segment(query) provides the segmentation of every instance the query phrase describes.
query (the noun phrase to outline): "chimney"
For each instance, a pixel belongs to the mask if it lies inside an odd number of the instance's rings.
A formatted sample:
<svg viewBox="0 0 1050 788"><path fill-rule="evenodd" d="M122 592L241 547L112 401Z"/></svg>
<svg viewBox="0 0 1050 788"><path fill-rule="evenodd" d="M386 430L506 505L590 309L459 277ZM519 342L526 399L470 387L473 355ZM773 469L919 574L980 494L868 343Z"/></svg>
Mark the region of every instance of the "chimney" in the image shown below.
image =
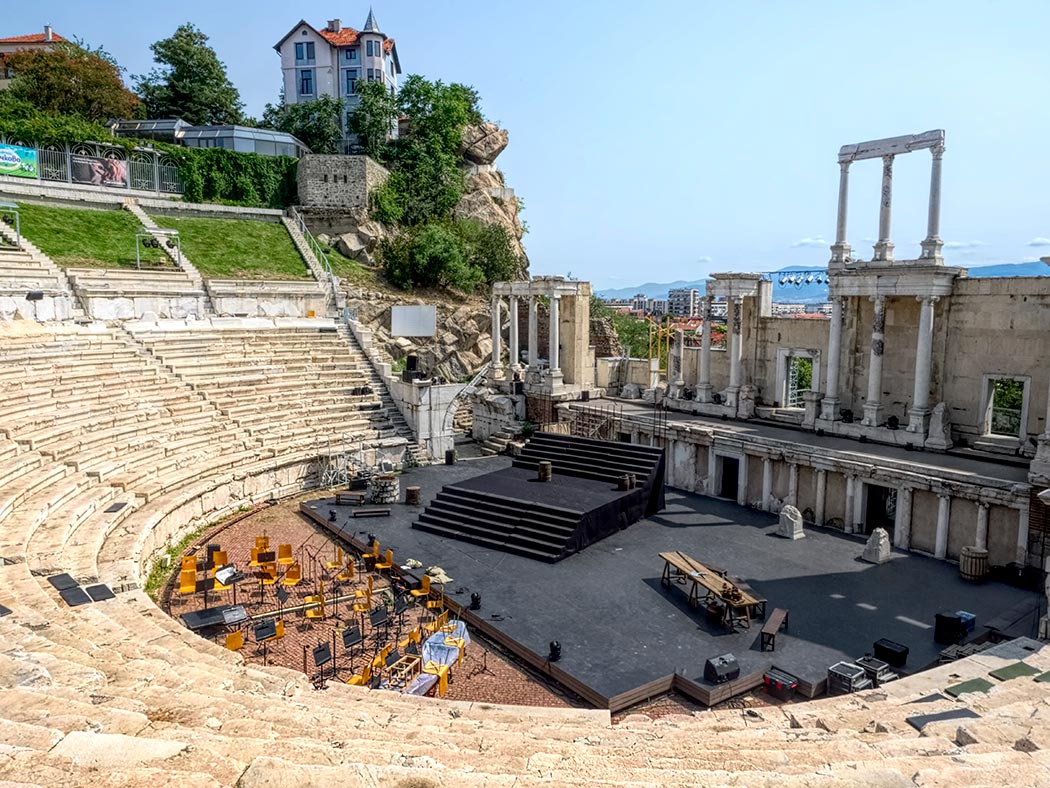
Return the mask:
<svg viewBox="0 0 1050 788"><path fill-rule="evenodd" d="M337 19L327 21L327 27L328 31L335 33L339 33L341 30L341 20Z"/></svg>
<svg viewBox="0 0 1050 788"><path fill-rule="evenodd" d="M44 40L49 43L53 41L53 33L51 25L44 25Z"/></svg>

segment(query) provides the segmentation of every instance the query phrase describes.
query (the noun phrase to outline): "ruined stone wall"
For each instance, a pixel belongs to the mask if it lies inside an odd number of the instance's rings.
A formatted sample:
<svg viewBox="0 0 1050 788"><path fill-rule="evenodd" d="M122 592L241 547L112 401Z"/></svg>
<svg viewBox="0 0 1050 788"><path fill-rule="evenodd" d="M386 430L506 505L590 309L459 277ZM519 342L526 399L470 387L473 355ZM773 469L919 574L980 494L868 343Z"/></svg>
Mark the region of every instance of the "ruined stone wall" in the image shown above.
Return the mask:
<svg viewBox="0 0 1050 788"><path fill-rule="evenodd" d="M297 183L300 202L306 207L341 208L363 217L368 211L368 198L370 191L383 183L389 175L388 171L369 157L362 155L353 156L309 154L299 160L297 172Z"/></svg>

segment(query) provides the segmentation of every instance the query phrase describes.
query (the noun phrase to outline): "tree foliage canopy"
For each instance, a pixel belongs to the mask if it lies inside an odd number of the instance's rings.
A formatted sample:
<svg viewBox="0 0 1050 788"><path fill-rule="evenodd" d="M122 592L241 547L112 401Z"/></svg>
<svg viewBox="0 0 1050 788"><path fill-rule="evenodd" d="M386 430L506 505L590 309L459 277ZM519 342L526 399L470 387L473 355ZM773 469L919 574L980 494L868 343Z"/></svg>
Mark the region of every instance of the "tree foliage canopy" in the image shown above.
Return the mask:
<svg viewBox="0 0 1050 788"><path fill-rule="evenodd" d="M341 154L342 129L340 123L340 117L343 110L343 101L324 94L314 100L293 104L285 104L283 95L277 105L266 104L260 126L291 134L304 143L315 154Z"/></svg>
<svg viewBox="0 0 1050 788"><path fill-rule="evenodd" d="M399 110L397 98L389 92L384 84L379 82L357 82L358 104L350 114L350 130L357 135L359 143L367 155L377 159L382 158L392 129L397 121Z"/></svg>
<svg viewBox="0 0 1050 788"><path fill-rule="evenodd" d="M192 24L186 23L179 26L173 35L152 44L150 48L159 67L153 68L147 75L136 75L136 88L144 103L148 117L155 118L180 118L193 125L232 124L241 122L243 105L238 91L227 75L225 66L208 43L208 37Z"/></svg>
<svg viewBox="0 0 1050 788"><path fill-rule="evenodd" d="M123 83L120 69L112 55L100 48L92 50L79 43L61 42L51 47L16 51L3 57L4 66L15 75L7 94L13 99L24 102L43 112L54 115L70 115L92 121L104 121L114 118L132 118L140 101Z"/></svg>

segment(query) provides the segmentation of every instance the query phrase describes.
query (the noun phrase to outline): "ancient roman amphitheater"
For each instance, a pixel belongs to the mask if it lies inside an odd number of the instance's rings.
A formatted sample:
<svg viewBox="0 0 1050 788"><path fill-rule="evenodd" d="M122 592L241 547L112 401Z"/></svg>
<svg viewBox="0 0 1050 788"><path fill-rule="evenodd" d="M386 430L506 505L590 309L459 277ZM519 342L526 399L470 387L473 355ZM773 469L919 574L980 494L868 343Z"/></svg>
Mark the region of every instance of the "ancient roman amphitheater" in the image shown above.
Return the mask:
<svg viewBox="0 0 1050 788"><path fill-rule="evenodd" d="M195 634L161 611L142 589L152 560L182 535L256 502L289 496L319 484L317 435L339 430L375 458L403 451L410 437L369 357L344 324L326 317L225 319L210 312L197 321L93 320L81 310L90 286L73 291L66 275L30 244L0 252L0 274L8 296L32 289L70 313L28 319L22 302L0 332L0 784L64 786L374 786L409 788L467 786L873 786L1050 785L1050 684L1022 676L954 697L942 691L1023 659L1038 672L1050 671L1050 655L1035 641L1021 639L873 690L846 696L757 709L705 711L653 719L636 713L613 726L608 710L546 709L415 698L332 681L321 691L299 671L247 665L241 656ZM71 607L48 579L66 573L83 586L106 585L114 597ZM200 282L158 283L159 274L141 274L143 283L109 283L132 300L135 288L197 294Z"/></svg>

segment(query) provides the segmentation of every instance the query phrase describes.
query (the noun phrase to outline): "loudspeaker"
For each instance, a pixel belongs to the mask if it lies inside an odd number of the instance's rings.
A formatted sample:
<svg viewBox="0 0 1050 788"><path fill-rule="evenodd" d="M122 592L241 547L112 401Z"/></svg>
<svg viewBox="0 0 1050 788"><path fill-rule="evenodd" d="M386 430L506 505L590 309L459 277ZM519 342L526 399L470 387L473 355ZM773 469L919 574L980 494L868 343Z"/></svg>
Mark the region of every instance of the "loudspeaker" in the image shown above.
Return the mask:
<svg viewBox="0 0 1050 788"><path fill-rule="evenodd" d="M943 612L935 615L935 627L934 638L936 643L944 645L953 645L957 643L962 639L963 631L961 618L956 612Z"/></svg>
<svg viewBox="0 0 1050 788"><path fill-rule="evenodd" d="M740 669L735 657L731 652L720 656L706 660L704 671L704 679L709 682L717 684L724 683L735 679L739 677Z"/></svg>
<svg viewBox="0 0 1050 788"><path fill-rule="evenodd" d="M414 353L409 353L406 357L406 370L411 371L415 371L419 369L418 362L418 356Z"/></svg>
<svg viewBox="0 0 1050 788"><path fill-rule="evenodd" d="M900 668L904 667L907 661L909 650L907 646L891 640L884 638L874 642L873 647L874 657L886 662L893 667Z"/></svg>

